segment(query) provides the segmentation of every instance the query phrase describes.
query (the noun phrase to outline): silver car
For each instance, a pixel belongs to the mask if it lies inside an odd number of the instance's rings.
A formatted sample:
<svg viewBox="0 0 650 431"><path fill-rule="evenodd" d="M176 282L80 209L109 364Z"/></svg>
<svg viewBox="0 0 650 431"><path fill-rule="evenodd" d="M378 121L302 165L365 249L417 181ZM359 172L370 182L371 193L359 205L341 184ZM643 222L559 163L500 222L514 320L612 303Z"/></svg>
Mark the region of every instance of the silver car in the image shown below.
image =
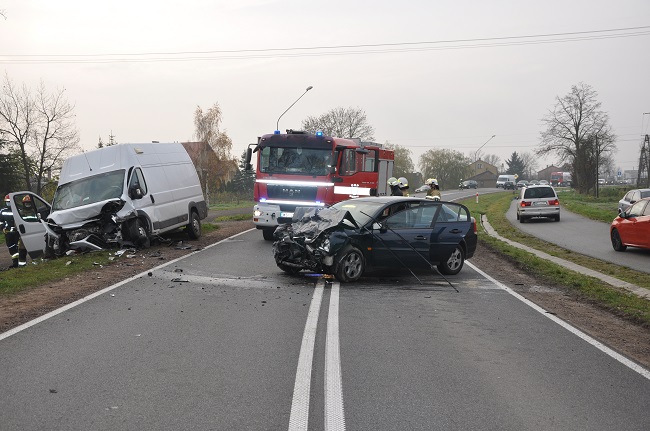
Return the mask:
<svg viewBox="0 0 650 431"><path fill-rule="evenodd" d="M560 221L560 203L555 190L551 185L534 185L521 189L517 204L517 219L522 223L534 217L540 217L551 218L556 221Z"/></svg>
<svg viewBox="0 0 650 431"><path fill-rule="evenodd" d="M643 198L650 197L650 191L649 187L644 189L634 189L627 192L623 198L619 201L618 206L618 210L619 214L625 211L632 205L639 200Z"/></svg>

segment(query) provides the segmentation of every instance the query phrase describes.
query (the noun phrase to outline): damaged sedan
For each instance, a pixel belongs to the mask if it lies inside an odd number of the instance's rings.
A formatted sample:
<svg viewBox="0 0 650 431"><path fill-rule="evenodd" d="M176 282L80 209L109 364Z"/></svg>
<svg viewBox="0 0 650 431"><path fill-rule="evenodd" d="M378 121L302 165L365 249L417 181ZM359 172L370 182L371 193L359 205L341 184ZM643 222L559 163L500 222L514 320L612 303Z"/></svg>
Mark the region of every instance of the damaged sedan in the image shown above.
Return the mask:
<svg viewBox="0 0 650 431"><path fill-rule="evenodd" d="M476 222L467 207L456 203L405 197L384 197L353 198L326 208L302 207L295 211L292 224L279 225L274 234L273 252L277 266L287 273L296 273L302 270L333 275L341 282L352 282L358 280L366 271L390 269L406 269L410 270L435 269L446 276L460 273L466 259L473 257L477 243Z"/></svg>

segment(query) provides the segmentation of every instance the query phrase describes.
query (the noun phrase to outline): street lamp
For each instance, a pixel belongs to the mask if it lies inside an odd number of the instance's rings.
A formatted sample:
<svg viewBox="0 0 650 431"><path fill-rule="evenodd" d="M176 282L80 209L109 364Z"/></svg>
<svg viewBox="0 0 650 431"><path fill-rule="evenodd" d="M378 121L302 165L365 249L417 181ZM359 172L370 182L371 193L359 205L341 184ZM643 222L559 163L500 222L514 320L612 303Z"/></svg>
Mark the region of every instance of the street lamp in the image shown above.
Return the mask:
<svg viewBox="0 0 650 431"><path fill-rule="evenodd" d="M276 126L276 133L279 133L279 122L280 118L304 96L307 92L313 88L313 86L308 86L303 94L286 109L280 116L277 121Z"/></svg>
<svg viewBox="0 0 650 431"><path fill-rule="evenodd" d="M477 155L478 153L481 149L484 146L497 135L492 135L489 139L476 150L475 155L475 161L477 161Z"/></svg>

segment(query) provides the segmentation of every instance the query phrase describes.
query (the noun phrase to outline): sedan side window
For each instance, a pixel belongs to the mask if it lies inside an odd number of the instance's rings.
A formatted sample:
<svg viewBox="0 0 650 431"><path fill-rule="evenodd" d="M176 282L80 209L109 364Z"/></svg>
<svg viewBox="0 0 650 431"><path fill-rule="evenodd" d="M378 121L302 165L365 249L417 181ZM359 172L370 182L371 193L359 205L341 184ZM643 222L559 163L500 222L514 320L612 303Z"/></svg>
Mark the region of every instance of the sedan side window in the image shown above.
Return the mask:
<svg viewBox="0 0 650 431"><path fill-rule="evenodd" d="M628 217L632 218L640 216L644 214L644 206L645 208L647 202L645 201L641 201L637 202L631 206L628 212Z"/></svg>

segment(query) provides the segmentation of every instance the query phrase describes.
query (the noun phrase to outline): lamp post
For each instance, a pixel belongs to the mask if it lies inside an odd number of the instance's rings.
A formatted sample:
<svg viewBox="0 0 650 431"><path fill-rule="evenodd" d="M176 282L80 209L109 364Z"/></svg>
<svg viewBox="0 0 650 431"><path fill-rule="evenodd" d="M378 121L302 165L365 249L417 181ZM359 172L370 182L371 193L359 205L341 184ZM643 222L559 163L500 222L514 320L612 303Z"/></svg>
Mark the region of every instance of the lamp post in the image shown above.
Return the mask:
<svg viewBox="0 0 650 431"><path fill-rule="evenodd" d="M282 116L302 98L307 92L313 88L313 86L308 86L303 94L286 109L279 117L276 123L276 133L279 133L279 122Z"/></svg>
<svg viewBox="0 0 650 431"><path fill-rule="evenodd" d="M492 135L488 140L477 149L475 153L475 157L474 160L477 161L477 157L478 153L481 149L484 146L497 135Z"/></svg>

